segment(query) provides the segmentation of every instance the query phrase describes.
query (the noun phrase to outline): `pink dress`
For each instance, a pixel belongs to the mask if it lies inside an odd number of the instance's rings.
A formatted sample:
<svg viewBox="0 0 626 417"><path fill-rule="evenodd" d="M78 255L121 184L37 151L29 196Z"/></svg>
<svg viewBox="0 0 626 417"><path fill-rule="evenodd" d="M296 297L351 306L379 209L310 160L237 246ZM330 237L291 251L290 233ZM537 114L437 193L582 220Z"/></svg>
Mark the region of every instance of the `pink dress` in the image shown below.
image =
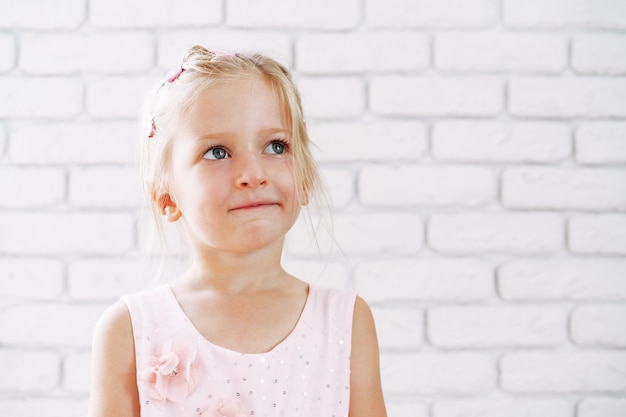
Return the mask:
<svg viewBox="0 0 626 417"><path fill-rule="evenodd" d="M147 291L122 297L130 312L135 342L138 386L142 417L165 416L205 417L284 416L344 417L348 416L350 391L350 361L353 312L356 294L351 290L327 289L310 285L307 301L298 322L290 334L269 352L250 354L237 352L215 345L204 338L193 325L179 305L170 287L166 285Z"/></svg>

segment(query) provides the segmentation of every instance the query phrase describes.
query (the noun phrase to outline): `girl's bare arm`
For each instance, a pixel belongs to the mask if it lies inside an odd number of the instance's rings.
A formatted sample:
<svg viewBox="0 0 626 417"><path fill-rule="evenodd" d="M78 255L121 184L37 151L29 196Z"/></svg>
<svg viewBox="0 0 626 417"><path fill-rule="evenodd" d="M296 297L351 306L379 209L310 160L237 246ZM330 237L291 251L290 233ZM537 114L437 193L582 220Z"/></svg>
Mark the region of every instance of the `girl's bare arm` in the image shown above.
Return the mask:
<svg viewBox="0 0 626 417"><path fill-rule="evenodd" d="M351 372L350 417L386 417L386 413L381 384L379 357L379 351L374 321L370 308L361 298L357 297L354 310L352 344L351 361Z"/></svg>
<svg viewBox="0 0 626 417"><path fill-rule="evenodd" d="M109 308L100 319L94 331L92 350L92 367L91 384L88 417L139 417L140 413L136 380L136 375L134 343L130 316L125 303L119 302Z"/></svg>

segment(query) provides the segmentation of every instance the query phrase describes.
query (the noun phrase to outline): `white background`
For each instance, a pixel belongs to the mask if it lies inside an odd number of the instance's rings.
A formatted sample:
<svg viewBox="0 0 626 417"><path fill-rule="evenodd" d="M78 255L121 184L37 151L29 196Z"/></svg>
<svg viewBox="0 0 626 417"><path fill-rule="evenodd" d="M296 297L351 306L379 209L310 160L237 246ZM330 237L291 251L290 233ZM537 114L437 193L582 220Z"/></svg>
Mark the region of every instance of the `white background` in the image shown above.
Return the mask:
<svg viewBox="0 0 626 417"><path fill-rule="evenodd" d="M184 47L196 42L212 48L267 52L292 68L302 92L308 124L335 208L333 233L342 251L328 251L328 237L320 233L318 250L299 223L288 241L286 267L305 278L330 285L355 287L374 309L380 338L385 392L391 417L623 417L626 413L626 35L626 0L51 0L2 0L0 4L0 381L0 414L8 416L83 416L89 387L90 338L94 323L104 308L124 293L142 288L154 275L157 261L144 261L148 252L137 162L138 117L147 89L178 63ZM168 271L173 275L184 263L177 257ZM174 243L172 254L183 251Z"/></svg>

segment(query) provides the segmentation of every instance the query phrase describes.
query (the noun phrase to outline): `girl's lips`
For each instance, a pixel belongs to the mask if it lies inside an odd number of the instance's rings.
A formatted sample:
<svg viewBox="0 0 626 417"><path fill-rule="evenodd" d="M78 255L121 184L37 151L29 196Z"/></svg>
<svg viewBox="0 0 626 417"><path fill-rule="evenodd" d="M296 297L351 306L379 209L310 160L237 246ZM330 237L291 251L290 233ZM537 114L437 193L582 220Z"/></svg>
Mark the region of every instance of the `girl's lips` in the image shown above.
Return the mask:
<svg viewBox="0 0 626 417"><path fill-rule="evenodd" d="M230 210L233 210L231 211L242 210L250 210L268 207L275 205L275 203L269 202L248 202L250 203L245 203Z"/></svg>

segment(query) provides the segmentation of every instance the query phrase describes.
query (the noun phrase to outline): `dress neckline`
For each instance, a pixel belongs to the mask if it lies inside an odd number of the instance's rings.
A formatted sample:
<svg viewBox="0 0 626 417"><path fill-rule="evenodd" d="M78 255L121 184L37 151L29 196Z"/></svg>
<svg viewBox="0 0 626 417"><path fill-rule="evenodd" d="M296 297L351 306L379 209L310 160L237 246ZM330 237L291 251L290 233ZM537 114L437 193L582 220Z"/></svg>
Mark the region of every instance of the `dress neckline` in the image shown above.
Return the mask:
<svg viewBox="0 0 626 417"><path fill-rule="evenodd" d="M166 284L164 288L168 298L173 305L176 313L182 317L196 337L213 349L240 356L259 357L271 354L285 345L292 339L299 328L303 326L303 322L310 313L312 307L315 290L315 287L310 284L307 287L307 296L303 307L296 323L288 334L281 340L277 343L269 350L265 352L241 352L222 346L210 341L202 334L183 310L170 285Z"/></svg>

